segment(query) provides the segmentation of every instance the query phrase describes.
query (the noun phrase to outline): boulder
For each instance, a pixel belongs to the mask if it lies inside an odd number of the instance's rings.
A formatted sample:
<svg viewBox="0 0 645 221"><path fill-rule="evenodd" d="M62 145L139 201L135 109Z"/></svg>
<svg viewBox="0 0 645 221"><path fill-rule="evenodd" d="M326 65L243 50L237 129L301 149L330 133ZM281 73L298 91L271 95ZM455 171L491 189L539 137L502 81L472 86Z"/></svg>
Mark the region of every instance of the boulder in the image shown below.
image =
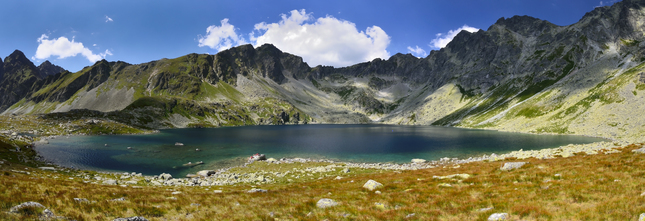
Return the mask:
<svg viewBox="0 0 645 221"><path fill-rule="evenodd" d="M30 207L37 208L45 208L43 205L37 202L29 201L30 202L25 202L21 204L10 208L10 212L13 213L18 213L23 209Z"/></svg>
<svg viewBox="0 0 645 221"><path fill-rule="evenodd" d="M57 170L53 167L38 167L39 169L44 170L49 170L53 171Z"/></svg>
<svg viewBox="0 0 645 221"><path fill-rule="evenodd" d="M267 160L266 156L263 154L255 153L257 154L255 154L250 157L249 158L248 162L258 161Z"/></svg>
<svg viewBox="0 0 645 221"><path fill-rule="evenodd" d="M168 180L172 179L172 175L165 173L163 173L159 175L159 179L160 178L164 180Z"/></svg>
<svg viewBox="0 0 645 221"><path fill-rule="evenodd" d="M425 163L428 161L424 159L412 159L411 162L414 163Z"/></svg>
<svg viewBox="0 0 645 221"><path fill-rule="evenodd" d="M383 186L384 185L376 181L372 180L368 180L363 186L363 188L365 188L371 191L372 191L379 188Z"/></svg>
<svg viewBox="0 0 645 221"><path fill-rule="evenodd" d="M102 182L103 184L110 185L116 185L118 184L116 180L112 179L108 179L110 180L106 180Z"/></svg>
<svg viewBox="0 0 645 221"><path fill-rule="evenodd" d="M89 203L89 200L88 200L84 198L74 198L74 202L75 201L79 203Z"/></svg>
<svg viewBox="0 0 645 221"><path fill-rule="evenodd" d="M508 213L494 213L490 215L487 220L491 221L506 220L509 218L509 217Z"/></svg>
<svg viewBox="0 0 645 221"><path fill-rule="evenodd" d="M339 204L335 201L331 199L327 198L321 198L316 204L317 207L320 208L325 208L332 207L337 205Z"/></svg>
<svg viewBox="0 0 645 221"><path fill-rule="evenodd" d="M262 189L258 189L254 188L246 192L249 193L254 193L258 192L265 193L268 191L263 189Z"/></svg>
<svg viewBox="0 0 645 221"><path fill-rule="evenodd" d="M509 163L505 163L500 169L500 170L505 171L509 171L514 169L521 168L522 166L526 164L526 162L507 162Z"/></svg>
<svg viewBox="0 0 645 221"><path fill-rule="evenodd" d="M136 217L123 218L119 218L112 220L115 221L148 221L147 219L142 216L134 216Z"/></svg>
<svg viewBox="0 0 645 221"><path fill-rule="evenodd" d="M198 172L197 171L197 175L203 177L209 177L211 175L217 173L213 170L202 170Z"/></svg>
<svg viewBox="0 0 645 221"><path fill-rule="evenodd" d="M636 149L632 150L632 152L637 153L645 153L645 148L639 148L641 149Z"/></svg>

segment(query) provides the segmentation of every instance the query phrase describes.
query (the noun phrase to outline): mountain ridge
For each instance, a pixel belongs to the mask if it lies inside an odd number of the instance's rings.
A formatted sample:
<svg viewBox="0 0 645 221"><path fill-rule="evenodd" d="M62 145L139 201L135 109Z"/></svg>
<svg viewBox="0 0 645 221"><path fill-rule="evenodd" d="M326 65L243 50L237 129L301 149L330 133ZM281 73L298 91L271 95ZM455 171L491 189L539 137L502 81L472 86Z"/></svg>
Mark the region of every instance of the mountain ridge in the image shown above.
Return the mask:
<svg viewBox="0 0 645 221"><path fill-rule="evenodd" d="M530 16L501 18L487 29L472 33L462 30L445 48L431 51L426 58L418 58L408 54L396 54L387 59L376 59L346 67L310 66L300 57L284 52L269 44L256 47L243 45L222 51L214 55L194 54L133 65L123 62L100 61L75 73L66 72L39 77L32 64L19 65L24 71L12 68L13 60L4 62L4 75L24 75L31 79L0 85L0 92L11 89L13 93L0 102L0 110L5 114L42 114L84 109L105 112L118 112L131 118L121 120L151 128L299 123L375 123L454 126L524 132L577 134L627 140L639 140L645 129L629 123L645 122L645 118L633 114L645 101L642 71L645 58L644 40L645 26L639 20L645 19L642 2L625 0L610 7L599 7L586 14L576 23L562 27ZM158 119L146 117L144 112L153 108Z"/></svg>

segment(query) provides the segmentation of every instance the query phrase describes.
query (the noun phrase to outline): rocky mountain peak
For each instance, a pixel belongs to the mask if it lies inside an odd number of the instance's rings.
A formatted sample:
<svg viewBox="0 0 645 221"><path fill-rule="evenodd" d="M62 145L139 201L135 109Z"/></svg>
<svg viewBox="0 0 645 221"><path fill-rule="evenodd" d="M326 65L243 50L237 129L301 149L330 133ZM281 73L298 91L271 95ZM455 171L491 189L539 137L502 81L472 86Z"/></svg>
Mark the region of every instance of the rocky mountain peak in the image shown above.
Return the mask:
<svg viewBox="0 0 645 221"><path fill-rule="evenodd" d="M53 64L47 60L46 60L37 67L41 75L46 76L57 74L62 72L66 71L65 69L59 66Z"/></svg>
<svg viewBox="0 0 645 221"><path fill-rule="evenodd" d="M584 15L576 25L576 26L581 27L582 31L591 39L600 42L614 42L620 39L642 39L645 28L645 24L642 23L642 20L645 16L645 12L642 10L645 6L645 2L633 0L627 0L618 2L611 6L598 7Z"/></svg>
<svg viewBox="0 0 645 221"><path fill-rule="evenodd" d="M19 50L15 50L14 52L5 58L4 63L4 73L7 74L21 73L30 74L39 78L44 77L40 73L36 67L24 54L24 53Z"/></svg>
<svg viewBox="0 0 645 221"><path fill-rule="evenodd" d="M491 26L488 30L492 30L494 26L501 26L506 28L512 31L520 34L524 36L538 36L542 33L557 26L547 21L535 18L527 15L521 16L516 16L506 19L503 17L497 20L495 24Z"/></svg>
<svg viewBox="0 0 645 221"><path fill-rule="evenodd" d="M18 63L16 62L25 63L31 63L31 61L25 56L23 52L19 50L15 50L15 51L5 58L5 63Z"/></svg>

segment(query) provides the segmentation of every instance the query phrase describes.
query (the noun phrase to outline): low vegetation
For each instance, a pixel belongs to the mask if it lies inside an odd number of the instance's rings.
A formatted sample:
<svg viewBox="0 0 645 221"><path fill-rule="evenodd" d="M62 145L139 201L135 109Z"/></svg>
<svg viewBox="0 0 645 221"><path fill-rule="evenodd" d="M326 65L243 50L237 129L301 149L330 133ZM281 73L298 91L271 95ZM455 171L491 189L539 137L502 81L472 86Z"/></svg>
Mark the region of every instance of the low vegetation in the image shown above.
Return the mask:
<svg viewBox="0 0 645 221"><path fill-rule="evenodd" d="M529 163L520 168L509 171L500 171L500 166L507 162L518 161L513 159L491 162L477 162L458 165L451 164L428 169L408 171L396 171L369 169L357 169L347 173L338 172L338 176L303 177L292 182L279 182L257 186L248 184L208 187L171 187L103 185L83 182L83 176L95 176L97 172L68 170L48 171L26 166L22 163L8 160L14 152L3 152L0 167L0 219L5 220L38 219L39 208L23 209L17 213L8 213L9 209L24 202L32 201L40 203L60 217L77 220L109 220L121 217L142 216L150 220L263 220L267 219L292 220L354 219L359 220L402 220L407 218L418 220L485 220L493 213L509 213L512 220L632 220L645 210L642 183L645 183L645 156L631 151L643 145L636 144L619 149L621 153L590 155L581 154L572 157L543 160L530 158L522 161ZM236 173L247 173L259 170L282 172L299 168L325 166L326 163L267 164L261 161L248 166L234 169ZM377 191L370 191L361 187L371 178L385 185ZM318 208L315 203L322 198L334 199L339 205L327 208ZM470 174L468 178L437 179L432 176L444 176L452 174ZM252 188L260 188L268 191L249 193Z"/></svg>

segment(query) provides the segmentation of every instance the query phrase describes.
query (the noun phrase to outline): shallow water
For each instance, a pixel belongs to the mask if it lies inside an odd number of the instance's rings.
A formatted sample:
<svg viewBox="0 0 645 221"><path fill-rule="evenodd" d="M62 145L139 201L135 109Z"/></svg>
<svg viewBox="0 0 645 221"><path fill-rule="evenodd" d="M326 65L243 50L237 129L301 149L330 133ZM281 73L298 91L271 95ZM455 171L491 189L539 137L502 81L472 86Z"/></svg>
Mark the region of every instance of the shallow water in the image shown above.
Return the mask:
<svg viewBox="0 0 645 221"><path fill-rule="evenodd" d="M164 172L179 176L205 169L216 169L244 164L247 156L257 153L262 153L277 159L284 157L319 158L355 162L387 162L406 163L415 158L434 160L444 157L455 157L462 158L493 153L499 154L521 149L528 150L551 148L569 144L581 144L602 141L604 139L566 135L539 135L444 127L424 126L364 125L292 125L288 126L248 126L240 127L163 130L159 133L146 135L117 135L60 137L50 140L49 144L38 145L36 149L44 158L56 164L71 167L103 171L139 172L149 175L156 175ZM189 167L182 165L190 162L194 163L202 160L205 164ZM176 146L175 142L181 142L185 146Z"/></svg>

